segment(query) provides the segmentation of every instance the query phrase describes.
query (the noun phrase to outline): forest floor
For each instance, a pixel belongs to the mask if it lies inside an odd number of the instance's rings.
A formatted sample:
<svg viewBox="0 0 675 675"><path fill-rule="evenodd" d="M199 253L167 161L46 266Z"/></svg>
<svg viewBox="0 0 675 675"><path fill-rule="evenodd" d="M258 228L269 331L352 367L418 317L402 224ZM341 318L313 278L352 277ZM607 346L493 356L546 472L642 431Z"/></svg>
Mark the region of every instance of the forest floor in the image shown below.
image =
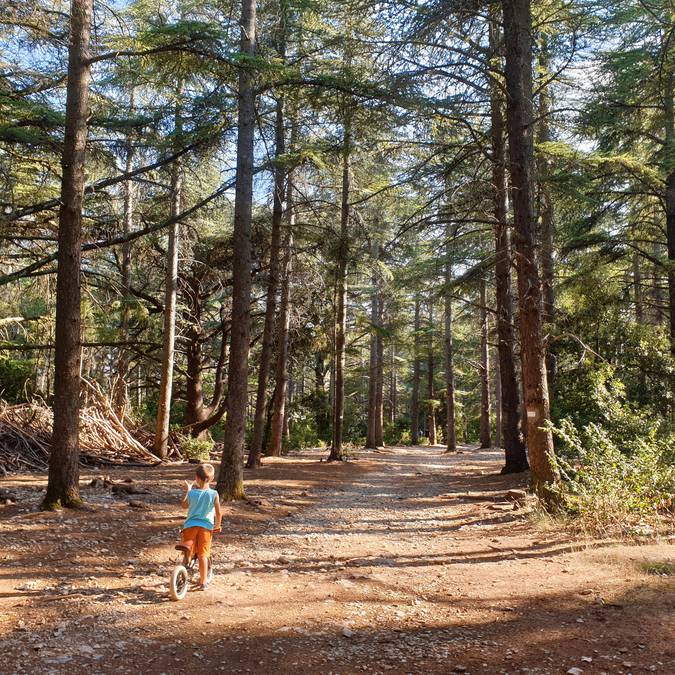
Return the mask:
<svg viewBox="0 0 675 675"><path fill-rule="evenodd" d="M37 510L45 476L23 475L4 478L2 486L17 492L18 504L0 507L0 637L2 645L1 673L265 673L347 674L352 673L675 673L675 602L672 576L652 574L673 564L673 541L638 545L578 538L535 519L528 505L517 509L503 497L508 489L522 487L523 477L499 476L501 453L467 448L457 455L444 455L441 448L396 448L356 454L355 461L337 465L318 461L325 453L311 452L267 462L261 470L246 477L249 502L225 506L223 530L214 543L216 578L207 592L192 592L180 603L169 601L166 582L176 556L173 548L182 516L179 504L183 478L191 478L191 465L172 465L150 469L122 468L108 472L114 479L130 478L150 492L117 499L108 488L86 486L101 471L83 471L82 485L90 509L45 513Z"/></svg>

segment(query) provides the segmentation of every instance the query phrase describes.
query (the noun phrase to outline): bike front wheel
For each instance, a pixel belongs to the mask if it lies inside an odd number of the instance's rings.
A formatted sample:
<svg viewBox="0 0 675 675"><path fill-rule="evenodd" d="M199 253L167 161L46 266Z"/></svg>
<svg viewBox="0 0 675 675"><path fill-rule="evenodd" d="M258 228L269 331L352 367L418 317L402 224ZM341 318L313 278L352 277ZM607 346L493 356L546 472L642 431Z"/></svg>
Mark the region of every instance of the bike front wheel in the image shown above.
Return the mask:
<svg viewBox="0 0 675 675"><path fill-rule="evenodd" d="M169 593L172 600L177 601L181 600L186 596L189 583L189 576L188 571L184 565L177 565L172 572L169 587Z"/></svg>

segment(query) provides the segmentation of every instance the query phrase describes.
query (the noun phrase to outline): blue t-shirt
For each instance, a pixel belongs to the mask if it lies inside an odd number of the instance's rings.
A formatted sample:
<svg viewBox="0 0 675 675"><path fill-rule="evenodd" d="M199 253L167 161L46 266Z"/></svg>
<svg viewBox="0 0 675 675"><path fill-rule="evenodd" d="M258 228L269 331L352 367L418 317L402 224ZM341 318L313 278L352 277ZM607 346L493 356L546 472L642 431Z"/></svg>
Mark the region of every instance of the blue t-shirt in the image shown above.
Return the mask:
<svg viewBox="0 0 675 675"><path fill-rule="evenodd" d="M203 489L192 488L188 493L188 514L183 527L186 528L197 526L207 529L213 530L215 521L215 502L218 497L218 493L214 490L209 488Z"/></svg>

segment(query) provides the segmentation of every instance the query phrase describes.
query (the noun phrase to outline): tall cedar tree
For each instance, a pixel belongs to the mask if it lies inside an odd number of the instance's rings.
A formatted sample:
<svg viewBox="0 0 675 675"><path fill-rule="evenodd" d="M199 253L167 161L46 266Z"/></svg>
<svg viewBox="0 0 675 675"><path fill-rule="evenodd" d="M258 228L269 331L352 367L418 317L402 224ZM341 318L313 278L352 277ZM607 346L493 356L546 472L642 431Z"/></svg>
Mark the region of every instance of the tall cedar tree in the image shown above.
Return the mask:
<svg viewBox="0 0 675 675"><path fill-rule="evenodd" d="M248 390L248 367L250 328L251 264L251 228L253 181L255 110L255 85L251 62L244 60L239 69L238 125L236 183L233 237L233 275L231 343L228 376L227 416L225 425L223 451L217 485L218 493L223 500L244 499L243 470L243 461ZM242 0L240 23L241 36L240 49L242 56L252 60L255 55L256 25L256 0Z"/></svg>
<svg viewBox="0 0 675 675"><path fill-rule="evenodd" d="M90 66L88 62L93 0L71 0L69 55L68 60L65 133L61 158L62 174L59 218L55 339L55 369L53 410L54 418L47 490L43 504L43 508L52 509L61 506L76 506L81 503L79 491L79 438L81 331L81 300L80 269L82 238L82 212L85 182L84 166L88 128L88 111Z"/></svg>
<svg viewBox="0 0 675 675"><path fill-rule="evenodd" d="M551 431L547 426L550 416L543 332L542 294L535 247L533 112L532 89L532 25L530 0L502 0L504 24L505 64L510 171L512 184L516 262L519 296L521 352L528 451L534 486L539 492L545 492L546 486L558 478L552 459L554 449Z"/></svg>

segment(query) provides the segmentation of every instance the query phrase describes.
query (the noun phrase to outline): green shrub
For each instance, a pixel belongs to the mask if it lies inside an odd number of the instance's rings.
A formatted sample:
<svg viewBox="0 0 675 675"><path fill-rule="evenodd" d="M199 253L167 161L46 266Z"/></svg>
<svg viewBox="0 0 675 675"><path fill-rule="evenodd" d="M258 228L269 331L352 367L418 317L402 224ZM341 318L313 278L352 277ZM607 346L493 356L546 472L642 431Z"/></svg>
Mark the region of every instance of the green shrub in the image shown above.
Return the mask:
<svg viewBox="0 0 675 675"><path fill-rule="evenodd" d="M675 465L672 454L673 434L663 432L657 419L643 410L637 410L623 400L623 385L605 371L597 377L587 402L587 408L597 411L595 420L581 424L570 419L564 419L552 428L556 443L556 460L563 479L557 488L561 508L575 518L579 527L594 533L610 534L618 532L631 533L648 532L666 516L672 516L675 490Z"/></svg>
<svg viewBox="0 0 675 675"><path fill-rule="evenodd" d="M17 360L0 354L0 397L11 403L15 403L22 402L30 398L30 387L34 364L32 360Z"/></svg>
<svg viewBox="0 0 675 675"><path fill-rule="evenodd" d="M384 441L386 446L408 446L412 445L411 435L409 427L409 421L403 418L402 418L393 423L385 423L384 428Z"/></svg>
<svg viewBox="0 0 675 675"><path fill-rule="evenodd" d="M212 439L208 438L201 439L188 437L180 441L180 448L185 457L194 462L202 462L209 461L210 457L210 454L214 447L214 442Z"/></svg>
<svg viewBox="0 0 675 675"><path fill-rule="evenodd" d="M284 442L284 450L301 450L307 448L317 447L320 441L317 433L315 421L312 417L304 417L293 420L290 426L288 439Z"/></svg>

